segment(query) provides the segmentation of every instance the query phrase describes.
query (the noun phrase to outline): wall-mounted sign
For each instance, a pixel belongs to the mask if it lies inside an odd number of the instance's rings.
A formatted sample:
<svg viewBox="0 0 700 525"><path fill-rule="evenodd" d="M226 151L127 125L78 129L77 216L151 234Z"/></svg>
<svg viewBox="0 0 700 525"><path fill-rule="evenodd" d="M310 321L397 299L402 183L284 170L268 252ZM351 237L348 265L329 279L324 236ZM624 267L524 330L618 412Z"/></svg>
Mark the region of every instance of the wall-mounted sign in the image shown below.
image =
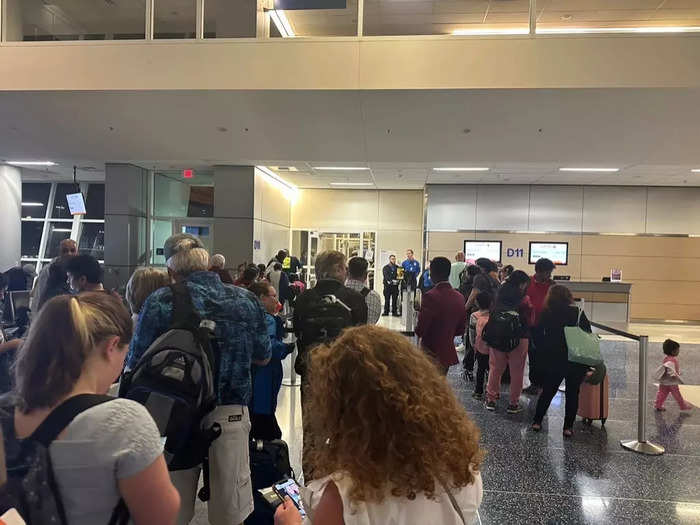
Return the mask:
<svg viewBox="0 0 700 525"><path fill-rule="evenodd" d="M612 282L619 282L622 280L621 277L621 269L611 269L610 280Z"/></svg>
<svg viewBox="0 0 700 525"><path fill-rule="evenodd" d="M513 258L520 258L524 257L524 249L522 248L507 248L506 253L506 257Z"/></svg>
<svg viewBox="0 0 700 525"><path fill-rule="evenodd" d="M254 240L254 250L260 250L261 248L261 241L259 240Z"/></svg>

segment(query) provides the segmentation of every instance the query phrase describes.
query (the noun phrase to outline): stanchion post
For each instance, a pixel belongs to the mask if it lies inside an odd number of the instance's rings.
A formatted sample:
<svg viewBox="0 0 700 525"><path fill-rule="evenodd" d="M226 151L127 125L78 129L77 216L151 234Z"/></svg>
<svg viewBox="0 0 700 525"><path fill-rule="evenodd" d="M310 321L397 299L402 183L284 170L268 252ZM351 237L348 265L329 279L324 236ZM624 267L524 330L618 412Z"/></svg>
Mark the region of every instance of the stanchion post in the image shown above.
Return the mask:
<svg viewBox="0 0 700 525"><path fill-rule="evenodd" d="M622 440L620 443L623 448L639 453L647 455L662 455L666 450L661 446L651 443L646 440L646 421L647 399L647 376L648 372L647 368L648 336L640 336L639 341L639 381L638 404L638 419L637 440Z"/></svg>

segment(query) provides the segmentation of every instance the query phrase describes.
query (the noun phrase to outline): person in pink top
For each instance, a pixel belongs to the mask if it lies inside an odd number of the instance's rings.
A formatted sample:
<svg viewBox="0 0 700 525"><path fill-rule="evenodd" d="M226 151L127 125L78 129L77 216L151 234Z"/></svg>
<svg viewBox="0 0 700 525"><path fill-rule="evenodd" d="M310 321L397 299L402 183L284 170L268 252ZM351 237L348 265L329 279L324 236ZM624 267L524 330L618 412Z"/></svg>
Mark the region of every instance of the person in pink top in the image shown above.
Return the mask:
<svg viewBox="0 0 700 525"><path fill-rule="evenodd" d="M680 350L680 344L668 338L663 344L663 351L666 356L662 364L657 372L657 378L660 382L655 404L656 411L661 411L665 410L664 405L666 399L670 393L678 403L681 410L686 411L692 409L693 405L684 400L681 393L678 385L682 383L680 376L678 357Z"/></svg>

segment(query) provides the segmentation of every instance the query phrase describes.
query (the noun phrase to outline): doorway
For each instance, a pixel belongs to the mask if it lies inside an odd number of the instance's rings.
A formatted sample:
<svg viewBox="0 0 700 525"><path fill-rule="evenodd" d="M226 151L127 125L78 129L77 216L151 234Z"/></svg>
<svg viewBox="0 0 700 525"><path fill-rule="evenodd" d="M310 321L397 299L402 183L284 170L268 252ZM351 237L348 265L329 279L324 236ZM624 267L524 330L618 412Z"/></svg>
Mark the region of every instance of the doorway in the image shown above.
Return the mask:
<svg viewBox="0 0 700 525"><path fill-rule="evenodd" d="M369 288L374 289L375 258L376 248L376 232L370 231L347 231L343 232L331 231L292 230L292 254L298 256L302 264L302 279L308 288L316 285L315 260L318 253L329 250L335 250L344 254L348 259L357 256L363 257L369 262L368 273Z"/></svg>

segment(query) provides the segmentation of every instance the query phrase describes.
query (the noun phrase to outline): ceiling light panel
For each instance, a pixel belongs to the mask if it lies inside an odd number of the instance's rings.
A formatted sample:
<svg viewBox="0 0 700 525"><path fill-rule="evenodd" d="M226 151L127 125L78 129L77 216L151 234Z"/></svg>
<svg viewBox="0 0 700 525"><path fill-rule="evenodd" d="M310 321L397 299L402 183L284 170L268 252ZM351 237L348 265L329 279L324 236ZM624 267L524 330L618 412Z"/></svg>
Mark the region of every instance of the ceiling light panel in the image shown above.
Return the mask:
<svg viewBox="0 0 700 525"><path fill-rule="evenodd" d="M621 170L618 168L608 168L586 167L563 167L558 169L561 172L579 172L602 173L611 173L618 172Z"/></svg>
<svg viewBox="0 0 700 525"><path fill-rule="evenodd" d="M369 170L369 167L353 166L320 166L312 168L315 170L324 171L364 171Z"/></svg>
<svg viewBox="0 0 700 525"><path fill-rule="evenodd" d="M57 163L50 161L7 161L7 164L18 166L55 166Z"/></svg>
<svg viewBox="0 0 700 525"><path fill-rule="evenodd" d="M441 172L485 172L491 169L488 167L434 167L432 171Z"/></svg>

